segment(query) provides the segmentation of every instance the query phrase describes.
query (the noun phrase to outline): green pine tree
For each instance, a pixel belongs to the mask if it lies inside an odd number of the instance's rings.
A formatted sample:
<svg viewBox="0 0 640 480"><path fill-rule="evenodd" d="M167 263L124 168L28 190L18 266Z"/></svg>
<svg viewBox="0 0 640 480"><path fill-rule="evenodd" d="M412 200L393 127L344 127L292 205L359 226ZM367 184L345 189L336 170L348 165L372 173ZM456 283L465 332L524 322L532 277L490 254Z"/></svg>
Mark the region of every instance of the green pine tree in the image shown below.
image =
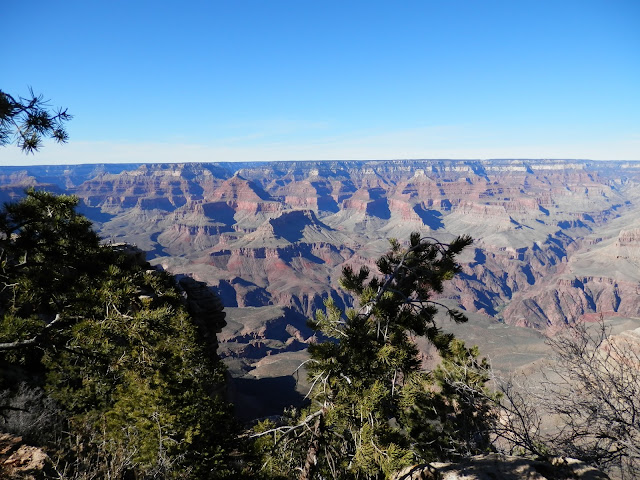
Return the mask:
<svg viewBox="0 0 640 480"><path fill-rule="evenodd" d="M228 455L233 447L234 423L229 405L217 394L224 382L225 371L219 359L208 351L204 336L188 314L181 294L172 276L151 270L130 254L101 245L88 220L75 212L78 200L74 197L30 190L23 201L6 205L0 216L0 315L0 379L3 389L12 389L19 381L26 382L33 388L43 388L58 407L54 414L62 417L63 425L55 438L43 431L40 436L56 461L67 469L71 478L122 478L132 474L137 478L227 478L234 472Z"/></svg>
<svg viewBox="0 0 640 480"><path fill-rule="evenodd" d="M498 405L499 395L488 388L487 384L491 378L491 368L486 358L479 359L478 347L467 348L461 340L453 339L448 349L442 352L442 360L435 370L413 378L414 382L403 390L403 417L402 424L406 426L413 441L413 446L422 460L432 461L457 460L461 458L488 452L492 449L490 434L493 423L497 420L495 407Z"/></svg>
<svg viewBox="0 0 640 480"><path fill-rule="evenodd" d="M312 387L309 393L311 405L300 412L292 412L283 425L265 424L257 426L260 448L266 451L264 469L277 477L291 478L296 470L300 479L323 478L349 479L354 478L385 478L409 464L438 455L450 444L465 443L471 434L467 432L455 433L455 425L447 424L448 432L454 439L435 439L436 445L430 446L427 441L433 420L422 414L427 410L440 407L441 400L466 408L460 415L468 414L475 406L456 401L443 382L437 394L433 383L440 381L445 364L431 375L422 371L419 352L411 337L424 336L433 344L446 362L457 364L477 354L475 350L467 350L449 334L444 333L433 319L439 308L444 308L455 322L466 322L466 316L435 301L432 296L442 292L444 283L460 270L455 257L472 242L468 236L458 237L448 245L422 238L416 233L410 236L409 247L405 249L395 240L391 240L391 250L376 263L382 276L372 276L365 266L357 273L346 267L340 285L355 296L358 308L343 312L330 300L326 302L326 311L318 311L312 326L328 339L309 347L310 359L306 365ZM472 380L482 388L487 379L480 374ZM486 412L473 410L473 414L487 419ZM447 403L446 414L455 413ZM470 368L475 369L480 364L470 363ZM417 401L424 402L415 410Z"/></svg>

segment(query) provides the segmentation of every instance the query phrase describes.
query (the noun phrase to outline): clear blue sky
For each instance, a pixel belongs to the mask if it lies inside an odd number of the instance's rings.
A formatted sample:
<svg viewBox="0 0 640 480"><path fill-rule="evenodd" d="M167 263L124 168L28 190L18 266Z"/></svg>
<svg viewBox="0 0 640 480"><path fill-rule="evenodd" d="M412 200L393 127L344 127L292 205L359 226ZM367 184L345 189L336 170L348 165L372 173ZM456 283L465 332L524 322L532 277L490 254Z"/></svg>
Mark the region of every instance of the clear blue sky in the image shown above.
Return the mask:
<svg viewBox="0 0 640 480"><path fill-rule="evenodd" d="M14 146L0 149L0 164L184 161L405 158L553 158L640 159L640 0L515 0L363 1L355 0L97 1L4 0L1 5L3 49L0 67L0 88L13 95L26 95L29 86L76 116L69 124L70 143L62 147L46 146L35 156L24 156Z"/></svg>

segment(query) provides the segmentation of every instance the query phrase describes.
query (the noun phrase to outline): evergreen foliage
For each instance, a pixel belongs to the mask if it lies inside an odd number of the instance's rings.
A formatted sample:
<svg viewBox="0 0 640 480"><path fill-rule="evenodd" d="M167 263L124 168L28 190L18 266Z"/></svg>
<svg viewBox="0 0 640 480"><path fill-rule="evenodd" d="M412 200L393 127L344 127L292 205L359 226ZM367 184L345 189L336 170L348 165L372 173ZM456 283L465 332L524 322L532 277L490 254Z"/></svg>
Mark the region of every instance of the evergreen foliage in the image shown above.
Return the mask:
<svg viewBox="0 0 640 480"><path fill-rule="evenodd" d="M326 312L319 311L311 325L329 339L309 346L310 359L306 365L312 387L308 394L312 405L300 412L291 412L285 425L260 424L256 436L266 452L264 470L282 478L291 478L297 471L299 479L320 478L384 478L417 461L480 452L488 447L484 423L490 423L489 402L474 402L451 387L447 373L453 365L466 369L455 374L456 381L483 389L486 380L486 361L477 362L477 349L466 349L463 344L441 330L434 319L439 307L444 308L455 322L466 322L464 315L433 300L432 296L442 292L444 283L461 269L454 259L472 241L468 236L459 237L447 245L421 237L416 233L410 236L409 248L403 249L397 240L391 240L391 251L376 262L382 277L372 276L365 266L357 272L348 267L343 270L341 286L356 296L359 309L342 312L330 299L326 303ZM418 349L412 340L413 336L425 336L445 360L441 368L430 374L422 371ZM474 420L463 428L467 416ZM483 437L476 442L476 433Z"/></svg>
<svg viewBox="0 0 640 480"><path fill-rule="evenodd" d="M449 460L453 461L492 450L491 435L497 416L495 408L500 396L485 386L491 378L491 368L486 359L478 359L479 352L477 346L468 349L460 339L453 339L448 350L442 353L442 361L433 372L424 374L423 378L404 389L403 424L409 425L410 431L409 435L415 440L414 446L420 453L421 458L428 461ZM426 390L423 385L429 386Z"/></svg>
<svg viewBox="0 0 640 480"><path fill-rule="evenodd" d="M6 205L0 216L0 311L3 320L0 331L1 379L4 389L17 386L17 379L25 380L33 387L43 387L56 404L65 424L58 436L46 445L70 478L121 478L132 473L137 478L228 478L231 474L229 452L234 427L229 405L217 396L225 378L222 363L207 352L202 335L189 316L172 276L148 269L129 254L100 244L88 220L75 212L77 198L30 190L22 202Z"/></svg>
<svg viewBox="0 0 640 480"><path fill-rule="evenodd" d="M69 139L65 128L64 123L72 118L65 108L50 112L49 106L42 96L38 96L30 89L28 98L20 97L16 98L0 89L0 147L14 142L24 153L35 153L42 145L43 138L49 137L60 143L64 143Z"/></svg>

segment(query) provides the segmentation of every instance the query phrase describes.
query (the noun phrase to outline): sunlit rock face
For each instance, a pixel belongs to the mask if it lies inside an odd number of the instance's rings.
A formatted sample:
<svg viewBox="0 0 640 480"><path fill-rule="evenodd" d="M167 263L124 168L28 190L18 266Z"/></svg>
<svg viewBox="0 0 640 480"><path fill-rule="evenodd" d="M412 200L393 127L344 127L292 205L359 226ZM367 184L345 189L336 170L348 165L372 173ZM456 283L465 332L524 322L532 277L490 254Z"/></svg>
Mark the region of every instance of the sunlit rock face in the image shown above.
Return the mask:
<svg viewBox="0 0 640 480"><path fill-rule="evenodd" d="M149 260L174 272L189 275L214 287L226 306L247 307L281 305L309 317L331 296L341 304L350 304L350 299L337 289L340 272L345 265L375 267L374 260L386 251L390 237L406 240L414 230L445 243L461 233L471 235L476 243L462 255L463 272L449 284L444 296L470 312L477 312L517 325L550 330L600 312L607 316L639 316L640 253L640 163L607 161L517 160L460 161L440 160L241 163L27 167L0 167L0 193L6 200L17 197L26 186L39 185L76 195L82 200L81 211L94 220L100 233L108 242L128 241L149 252Z"/></svg>
<svg viewBox="0 0 640 480"><path fill-rule="evenodd" d="M605 480L609 478L606 474L578 460L570 458L554 458L547 462L512 456L491 454L475 456L458 463L434 463L427 465L416 465L405 469L393 476L392 480L505 480L518 479L541 480L564 480L568 479L585 480Z"/></svg>
<svg viewBox="0 0 640 480"><path fill-rule="evenodd" d="M21 437L4 433L0 433L0 463L2 466L2 477L8 479L43 480L47 478L51 478L56 472L52 461L43 449L26 444Z"/></svg>

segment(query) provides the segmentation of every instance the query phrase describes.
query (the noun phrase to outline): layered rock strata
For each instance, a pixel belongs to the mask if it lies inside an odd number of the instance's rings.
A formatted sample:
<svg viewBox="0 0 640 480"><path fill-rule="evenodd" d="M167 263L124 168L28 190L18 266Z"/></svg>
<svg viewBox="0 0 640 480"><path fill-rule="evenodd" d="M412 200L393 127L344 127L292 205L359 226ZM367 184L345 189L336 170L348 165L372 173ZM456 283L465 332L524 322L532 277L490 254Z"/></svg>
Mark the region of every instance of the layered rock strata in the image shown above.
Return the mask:
<svg viewBox="0 0 640 480"><path fill-rule="evenodd" d="M413 230L445 242L462 233L476 238L475 247L464 255L464 273L455 280L445 294L469 311L485 313L506 322L542 329L555 328L597 312L629 316L638 315L639 258L636 253L640 226L636 219L640 200L640 163L516 159L512 160L415 160L399 161L238 163L104 166L10 167L0 168L0 192L12 199L27 185L43 185L80 196L83 212L93 219L106 240L132 242L149 252L149 261L213 285L228 306L289 305L309 317L337 287L337 280L344 265L369 265L388 248L387 238L406 239ZM342 304L350 301L338 292Z"/></svg>

